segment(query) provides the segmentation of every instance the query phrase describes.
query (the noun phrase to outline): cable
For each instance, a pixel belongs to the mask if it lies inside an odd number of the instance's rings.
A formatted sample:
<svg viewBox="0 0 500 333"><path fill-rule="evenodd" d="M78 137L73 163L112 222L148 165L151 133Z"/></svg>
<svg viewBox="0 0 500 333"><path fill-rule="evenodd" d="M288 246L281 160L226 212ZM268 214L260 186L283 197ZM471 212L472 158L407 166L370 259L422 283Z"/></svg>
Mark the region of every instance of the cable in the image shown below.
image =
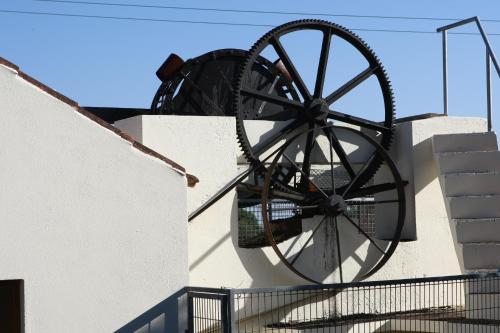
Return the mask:
<svg viewBox="0 0 500 333"><path fill-rule="evenodd" d="M196 11L228 12L235 13L268 14L285 15L321 16L322 17L340 17L363 18L386 19L411 20L445 21L458 21L464 18L423 17L403 16L364 15L344 14L320 13L298 12L275 11L253 10L234 9L214 8L192 7L172 6L154 5L131 4L85 1L63 0L33 0L40 2L65 3L68 4L93 5L123 7L147 8L185 10ZM484 22L500 22L500 20L494 19L483 19Z"/></svg>
<svg viewBox="0 0 500 333"><path fill-rule="evenodd" d="M35 15L48 16L83 18L105 19L116 20L141 21L156 22L178 23L195 24L217 25L236 26L259 27L275 28L275 25L265 24L243 23L228 22L208 21L181 20L148 18L144 17L132 17L110 16L76 14L63 13L43 12L12 10L0 9L0 13L13 14ZM413 30L376 29L358 28L350 28L349 30L355 31L372 32L397 33L431 34L437 34L433 31ZM449 34L462 35L479 35L479 33L455 32L449 32ZM500 36L500 33L489 33L488 36Z"/></svg>
<svg viewBox="0 0 500 333"><path fill-rule="evenodd" d="M44 12L25 11L15 10L10 10L0 9L0 13L21 14L35 15L52 16L72 17L85 18L107 19L118 20L144 21L159 22L182 23L199 24L220 25L241 26L264 27L274 27L274 25L261 24L245 23L222 22L210 21L202 21L182 20L160 19L149 18L131 17L105 16L95 15L73 14L64 13Z"/></svg>

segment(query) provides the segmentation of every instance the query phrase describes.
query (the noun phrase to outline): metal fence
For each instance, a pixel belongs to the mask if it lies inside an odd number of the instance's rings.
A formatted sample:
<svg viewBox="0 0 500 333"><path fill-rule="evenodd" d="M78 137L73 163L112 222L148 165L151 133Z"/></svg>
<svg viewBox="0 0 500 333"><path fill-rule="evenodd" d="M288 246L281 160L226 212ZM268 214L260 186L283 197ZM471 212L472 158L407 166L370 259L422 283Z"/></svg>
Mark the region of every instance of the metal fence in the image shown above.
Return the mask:
<svg viewBox="0 0 500 333"><path fill-rule="evenodd" d="M326 285L312 285L293 287L245 289L221 289L220 293L227 299L227 332L249 333L260 332L435 332L500 332L500 275L495 273L441 277ZM210 330L219 326L209 326L210 318L206 318L207 311L204 315L196 318L205 320L204 329L194 330L190 332L226 332L221 330Z"/></svg>
<svg viewBox="0 0 500 333"><path fill-rule="evenodd" d="M229 304L229 293L223 289L199 288L188 288L187 294L188 304L188 332L222 333L226 333L230 332L230 326L231 318L229 314L230 309Z"/></svg>

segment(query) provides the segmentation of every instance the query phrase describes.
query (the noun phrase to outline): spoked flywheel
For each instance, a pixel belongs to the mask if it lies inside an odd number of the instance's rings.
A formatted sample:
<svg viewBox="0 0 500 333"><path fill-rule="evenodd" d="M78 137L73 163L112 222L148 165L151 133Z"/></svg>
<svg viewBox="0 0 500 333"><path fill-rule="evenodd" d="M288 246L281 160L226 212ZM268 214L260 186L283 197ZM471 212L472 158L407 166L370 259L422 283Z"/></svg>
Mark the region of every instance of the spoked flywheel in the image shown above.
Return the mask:
<svg viewBox="0 0 500 333"><path fill-rule="evenodd" d="M330 125L304 131L288 139L274 156L267 170L262 193L262 214L267 240L283 263L298 276L312 283L333 283L363 280L378 271L390 258L399 243L405 216L405 205L404 184L393 162L384 148L374 139L358 129ZM343 159L335 149L338 142L350 160L354 174L353 179L346 173ZM359 177L366 177L366 172L375 158L379 161L379 168L360 185ZM294 175L285 181L279 177L281 168ZM294 230L293 236L283 240L280 230ZM311 134L315 143L308 154L305 150ZM306 162L310 172L303 171ZM288 191L282 191L283 186L287 187Z"/></svg>
<svg viewBox="0 0 500 333"><path fill-rule="evenodd" d="M238 71L244 60L247 52L239 49L221 49L208 52L200 56L184 61L177 55L171 54L158 70L156 75L163 81L154 97L151 107L151 113L165 115L233 116L232 99L233 87ZM288 92L298 101L298 94L293 91L293 87L283 66L280 62L275 63L258 56L258 62L250 66L248 78L245 84L254 88L265 90L278 97L283 98ZM253 103L248 103L247 107L256 110L255 114L247 111L247 118L254 118L259 109L263 107L261 101L253 101ZM275 113L282 111L282 107L278 105L268 105L267 111Z"/></svg>
<svg viewBox="0 0 500 333"><path fill-rule="evenodd" d="M369 135L385 149L389 148L393 132L394 106L391 87L383 67L376 56L362 40L347 29L329 22L317 20L301 20L282 25L270 31L254 44L248 53L239 74L234 93L234 107L237 119L237 136L242 149L249 162L259 166L276 148L290 137L301 131L325 126L331 123L356 128ZM284 94L277 94L269 87L260 88L248 85L255 65L267 67L261 60L263 58L281 61L294 87ZM340 159L350 179L356 178L359 186L364 184L377 170L381 162L379 157L372 159L362 175L357 175L352 164L334 132L328 126L321 131L329 132L328 136L332 138L333 148ZM335 78L340 77L346 66L335 69L335 61L340 61L339 48L347 49L345 59L359 58L360 68L337 84ZM366 100L370 108L365 107L360 113L346 112L344 99L354 94L356 100ZM309 176L310 163L308 159L315 140L312 130L305 141L303 172ZM317 36L318 48L315 54L311 48L300 45L310 38L303 33L311 33ZM306 63L301 68L296 64L301 55ZM299 54L299 58L292 56L291 50ZM373 110L375 104L379 105L380 111ZM368 101L369 98L378 100L374 102ZM254 116L249 117L249 112L253 112ZM298 93L298 98L290 93Z"/></svg>

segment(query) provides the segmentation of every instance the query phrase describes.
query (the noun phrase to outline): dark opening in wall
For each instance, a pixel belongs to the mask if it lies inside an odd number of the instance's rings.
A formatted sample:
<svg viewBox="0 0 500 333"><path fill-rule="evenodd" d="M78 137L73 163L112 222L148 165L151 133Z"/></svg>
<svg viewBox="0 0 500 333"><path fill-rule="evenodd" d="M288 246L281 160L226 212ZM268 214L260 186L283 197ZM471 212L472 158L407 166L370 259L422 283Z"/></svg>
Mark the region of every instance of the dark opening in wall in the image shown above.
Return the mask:
<svg viewBox="0 0 500 333"><path fill-rule="evenodd" d="M13 333L24 333L24 280L0 280L0 332Z"/></svg>

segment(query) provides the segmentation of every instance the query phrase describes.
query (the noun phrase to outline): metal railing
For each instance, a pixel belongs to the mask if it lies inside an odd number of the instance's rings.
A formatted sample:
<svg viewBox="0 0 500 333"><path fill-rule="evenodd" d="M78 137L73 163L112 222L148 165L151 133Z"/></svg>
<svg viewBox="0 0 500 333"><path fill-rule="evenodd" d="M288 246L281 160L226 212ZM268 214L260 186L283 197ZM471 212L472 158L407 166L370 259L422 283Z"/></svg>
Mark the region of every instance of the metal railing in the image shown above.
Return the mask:
<svg viewBox="0 0 500 333"><path fill-rule="evenodd" d="M495 68L498 76L500 77L500 68L493 50L492 49L487 36L483 28L479 18L476 16L461 21L438 28L437 31L442 33L443 66L443 93L444 115L448 115L448 80L447 57L447 34L448 30L471 23L475 22L485 45L486 51L486 72L487 106L488 131L491 131L492 127L492 106L491 83L491 62L493 62Z"/></svg>
<svg viewBox="0 0 500 333"><path fill-rule="evenodd" d="M198 321L198 325L192 325L190 332L230 332L234 333L289 332L364 332L500 332L500 274L490 273L439 277L322 285L309 285L289 287L237 289L222 289L208 293L228 300L218 303L213 301L190 312L200 314L191 322ZM219 313L227 313L226 322L220 318ZM226 304L227 309L220 308L222 303ZM190 302L191 309L197 303Z"/></svg>
<svg viewBox="0 0 500 333"><path fill-rule="evenodd" d="M215 333L229 333L231 324L230 308L229 303L230 295L228 289L202 288L187 288L188 314L188 332L192 333L196 332Z"/></svg>

